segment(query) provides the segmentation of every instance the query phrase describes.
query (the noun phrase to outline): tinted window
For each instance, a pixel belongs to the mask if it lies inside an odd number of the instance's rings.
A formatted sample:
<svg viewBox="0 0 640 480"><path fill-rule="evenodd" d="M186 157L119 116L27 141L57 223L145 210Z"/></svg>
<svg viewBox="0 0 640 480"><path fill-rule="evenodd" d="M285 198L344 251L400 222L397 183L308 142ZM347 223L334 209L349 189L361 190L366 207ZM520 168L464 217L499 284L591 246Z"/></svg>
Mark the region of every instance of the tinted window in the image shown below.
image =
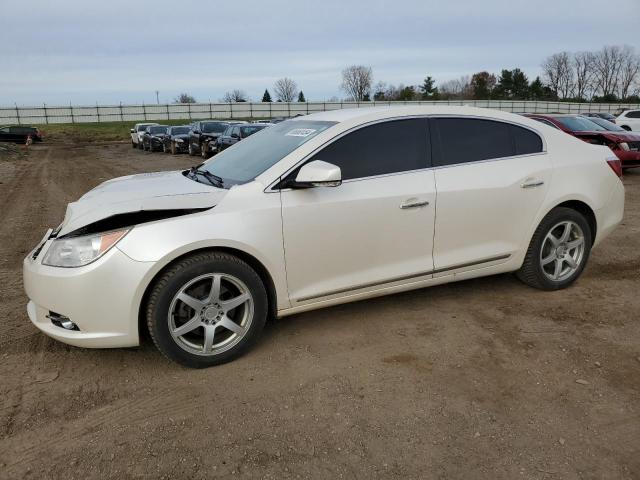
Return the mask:
<svg viewBox="0 0 640 480"><path fill-rule="evenodd" d="M262 125L252 125L250 126L242 127L240 128L242 135L243 138L251 135L255 133L260 130L264 129L266 127Z"/></svg>
<svg viewBox="0 0 640 480"><path fill-rule="evenodd" d="M229 137L231 134L232 127L228 127L222 134L222 136Z"/></svg>
<svg viewBox="0 0 640 480"><path fill-rule="evenodd" d="M542 152L543 148L543 144L539 135L530 130L513 125L511 125L510 129L513 140L515 144L515 155L521 155Z"/></svg>
<svg viewBox="0 0 640 480"><path fill-rule="evenodd" d="M239 136L239 127L234 127L233 126L231 135L235 135Z"/></svg>
<svg viewBox="0 0 640 480"><path fill-rule="evenodd" d="M311 160L322 160L340 166L343 180L366 177L377 175L421 169L429 166L428 125L426 119L408 119L380 123L359 129L335 141L320 151Z"/></svg>
<svg viewBox="0 0 640 480"><path fill-rule="evenodd" d="M439 140L439 149L434 150L434 166L450 165L497 158L513 156L516 152L510 134L510 124L488 120L455 118L440 118L433 121L435 137Z"/></svg>
<svg viewBox="0 0 640 480"><path fill-rule="evenodd" d="M631 111L626 114L626 117L631 118L640 118L640 110L635 110L637 111Z"/></svg>
<svg viewBox="0 0 640 480"><path fill-rule="evenodd" d="M595 117L594 118L590 118L591 121L610 131L617 131L626 132L626 130L615 124L603 118L599 118Z"/></svg>
<svg viewBox="0 0 640 480"><path fill-rule="evenodd" d="M208 122L202 124L202 131L205 133L220 133L224 131L228 124L227 123L219 122Z"/></svg>

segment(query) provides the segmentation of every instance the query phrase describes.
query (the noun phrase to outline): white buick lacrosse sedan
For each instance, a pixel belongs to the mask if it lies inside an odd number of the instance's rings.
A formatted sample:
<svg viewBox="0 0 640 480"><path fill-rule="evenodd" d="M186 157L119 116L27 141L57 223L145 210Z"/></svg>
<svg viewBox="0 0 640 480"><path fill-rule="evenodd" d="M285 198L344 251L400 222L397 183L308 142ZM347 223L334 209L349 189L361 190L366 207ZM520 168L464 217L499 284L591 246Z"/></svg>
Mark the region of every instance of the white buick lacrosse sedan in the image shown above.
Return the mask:
<svg viewBox="0 0 640 480"><path fill-rule="evenodd" d="M619 161L606 147L591 145L528 118L480 108L423 106L342 110L296 118L265 129L191 170L126 176L105 182L69 205L62 225L50 231L24 261L24 285L29 298L28 317L43 332L60 341L83 347L125 347L138 345L140 331L147 328L158 349L169 358L189 367L204 367L228 361L242 354L258 339L266 319L442 283L513 271L526 284L546 291L567 287L581 275L592 249L622 220L624 197Z"/></svg>

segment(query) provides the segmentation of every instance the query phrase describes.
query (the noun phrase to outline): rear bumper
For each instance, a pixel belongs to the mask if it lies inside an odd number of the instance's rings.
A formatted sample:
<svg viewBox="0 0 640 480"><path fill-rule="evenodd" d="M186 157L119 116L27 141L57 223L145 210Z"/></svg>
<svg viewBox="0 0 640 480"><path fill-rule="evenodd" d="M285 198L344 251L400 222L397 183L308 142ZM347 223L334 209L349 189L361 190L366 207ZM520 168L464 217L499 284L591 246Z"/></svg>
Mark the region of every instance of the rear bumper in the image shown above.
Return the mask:
<svg viewBox="0 0 640 480"><path fill-rule="evenodd" d="M597 231L596 238L594 242L594 247L613 232L613 231L623 219L625 198L625 192L624 187L621 181L617 179L615 185L611 192L608 202L600 209L595 212L597 227Z"/></svg>

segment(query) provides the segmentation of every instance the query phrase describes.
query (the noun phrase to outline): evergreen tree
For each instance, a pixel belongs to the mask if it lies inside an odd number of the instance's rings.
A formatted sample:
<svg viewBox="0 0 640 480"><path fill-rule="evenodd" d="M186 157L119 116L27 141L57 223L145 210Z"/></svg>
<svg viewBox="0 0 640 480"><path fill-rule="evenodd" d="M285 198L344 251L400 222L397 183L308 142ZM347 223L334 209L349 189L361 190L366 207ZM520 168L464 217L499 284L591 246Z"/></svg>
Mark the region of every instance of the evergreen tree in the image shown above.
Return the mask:
<svg viewBox="0 0 640 480"><path fill-rule="evenodd" d="M298 98L298 102L306 102L306 99L302 90L299 93Z"/></svg>
<svg viewBox="0 0 640 480"><path fill-rule="evenodd" d="M271 96L268 90L269 89L265 89L265 91L262 98L262 102L272 102Z"/></svg>
<svg viewBox="0 0 640 480"><path fill-rule="evenodd" d="M515 68L512 72L512 98L518 100L525 100L529 98L529 82L527 76L519 68Z"/></svg>
<svg viewBox="0 0 640 480"><path fill-rule="evenodd" d="M495 90L495 97L502 99L509 99L513 98L513 74L511 70L503 69L498 80Z"/></svg>
<svg viewBox="0 0 640 480"><path fill-rule="evenodd" d="M429 100L437 99L439 96L438 88L435 85L435 80L431 76L427 76L424 80L423 84L419 88L422 93L421 95L422 99Z"/></svg>

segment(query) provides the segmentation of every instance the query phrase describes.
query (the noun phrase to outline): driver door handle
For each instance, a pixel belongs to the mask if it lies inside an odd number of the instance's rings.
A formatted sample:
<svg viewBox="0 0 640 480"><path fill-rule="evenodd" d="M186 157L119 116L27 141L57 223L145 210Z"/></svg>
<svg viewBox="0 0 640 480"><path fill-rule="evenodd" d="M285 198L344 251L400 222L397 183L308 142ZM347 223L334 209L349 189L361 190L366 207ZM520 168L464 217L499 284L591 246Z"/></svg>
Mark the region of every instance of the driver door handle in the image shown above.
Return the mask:
<svg viewBox="0 0 640 480"><path fill-rule="evenodd" d="M429 201L419 201L415 199L409 199L401 204L400 207L402 209L408 209L421 207L429 205Z"/></svg>
<svg viewBox="0 0 640 480"><path fill-rule="evenodd" d="M527 189L528 188L533 188L538 187L544 185L544 181L536 180L529 180L531 181L526 181L521 184L521 188Z"/></svg>

